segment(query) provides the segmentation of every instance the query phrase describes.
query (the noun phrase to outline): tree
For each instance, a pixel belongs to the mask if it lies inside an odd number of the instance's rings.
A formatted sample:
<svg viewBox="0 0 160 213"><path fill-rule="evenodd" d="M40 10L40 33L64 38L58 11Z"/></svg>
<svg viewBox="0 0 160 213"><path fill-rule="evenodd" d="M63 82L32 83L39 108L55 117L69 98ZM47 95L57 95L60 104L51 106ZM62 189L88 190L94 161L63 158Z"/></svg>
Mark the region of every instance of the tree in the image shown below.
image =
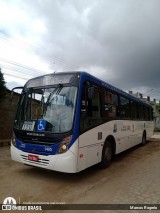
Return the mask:
<svg viewBox="0 0 160 213"><path fill-rule="evenodd" d="M6 83L4 79L3 73L1 71L1 67L0 69L0 98L1 98L5 95L6 89Z"/></svg>

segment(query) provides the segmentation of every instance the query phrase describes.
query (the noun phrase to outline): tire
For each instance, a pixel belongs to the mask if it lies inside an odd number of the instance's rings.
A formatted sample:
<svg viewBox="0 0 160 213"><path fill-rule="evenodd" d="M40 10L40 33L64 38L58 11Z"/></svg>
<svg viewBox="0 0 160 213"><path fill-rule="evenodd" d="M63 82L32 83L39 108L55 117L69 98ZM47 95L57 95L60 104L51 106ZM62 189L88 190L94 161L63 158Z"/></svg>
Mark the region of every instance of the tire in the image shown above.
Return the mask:
<svg viewBox="0 0 160 213"><path fill-rule="evenodd" d="M142 140L141 144L143 147L146 143L146 132L144 131L142 136Z"/></svg>
<svg viewBox="0 0 160 213"><path fill-rule="evenodd" d="M113 152L112 148L111 143L110 141L106 141L103 147L102 154L102 159L99 165L100 167L100 168L104 169L108 167L110 165L112 158Z"/></svg>

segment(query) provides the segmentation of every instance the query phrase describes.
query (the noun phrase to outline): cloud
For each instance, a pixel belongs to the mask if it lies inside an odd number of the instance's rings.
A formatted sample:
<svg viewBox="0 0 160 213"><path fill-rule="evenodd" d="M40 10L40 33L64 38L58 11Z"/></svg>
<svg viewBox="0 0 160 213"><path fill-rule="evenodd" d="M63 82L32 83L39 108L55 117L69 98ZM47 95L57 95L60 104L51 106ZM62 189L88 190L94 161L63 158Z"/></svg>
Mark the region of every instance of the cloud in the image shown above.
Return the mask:
<svg viewBox="0 0 160 213"><path fill-rule="evenodd" d="M131 0L112 1L106 0L101 0L97 1L91 0L86 1L78 0L46 0L45 2L42 0L16 1L19 8L21 8L24 14L22 19L27 21L26 26L22 27L22 23L18 22L19 27L23 29L23 33L27 34L30 29L30 35L39 36L41 35L40 44L49 59L48 64L53 56L53 63L49 65L54 69L61 70L66 69L60 61L56 60L55 56L70 64L71 70L74 65L92 73L101 78L126 90L133 88L143 88L160 88L159 84L160 72L160 15L159 11L160 5L160 1L156 0L137 1Z"/></svg>

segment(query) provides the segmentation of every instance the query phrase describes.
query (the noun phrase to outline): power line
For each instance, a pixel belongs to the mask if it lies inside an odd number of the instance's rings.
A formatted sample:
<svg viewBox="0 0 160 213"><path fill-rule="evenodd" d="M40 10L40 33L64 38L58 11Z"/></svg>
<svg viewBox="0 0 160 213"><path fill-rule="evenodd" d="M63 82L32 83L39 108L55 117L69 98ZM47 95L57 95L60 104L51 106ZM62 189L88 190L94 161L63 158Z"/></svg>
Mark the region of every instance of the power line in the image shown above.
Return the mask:
<svg viewBox="0 0 160 213"><path fill-rule="evenodd" d="M5 63L13 65L19 68L23 68L21 69L19 69L19 71L23 69L24 72L24 69L27 70L27 73L30 72L28 73L33 74L33 72L35 72L39 75L41 75L45 73L45 71L44 71L30 67L26 66L16 62L12 61L2 58L0 58L0 61L5 62Z"/></svg>
<svg viewBox="0 0 160 213"><path fill-rule="evenodd" d="M29 80L29 78L21 77L20 77L17 75L9 73L11 74L8 73L4 73L4 75L15 77L19 79L28 80Z"/></svg>
<svg viewBox="0 0 160 213"><path fill-rule="evenodd" d="M143 93L143 95L147 95L149 91L150 92L154 90L153 88L147 91L148 92Z"/></svg>
<svg viewBox="0 0 160 213"><path fill-rule="evenodd" d="M10 43L15 46L21 47L32 54L36 55L40 55L42 57L47 57L47 60L51 62L49 63L53 63L53 60L57 61L59 64L63 65L64 68L75 69L79 69L79 67L70 63L68 63L62 59L58 57L51 57L47 56L44 52L44 49L35 47L26 42L23 41L23 40L15 38L15 37L5 32L1 31L0 30L0 34L1 38L0 39L6 42L6 41L10 40L15 43ZM17 43L18 45L15 44Z"/></svg>
<svg viewBox="0 0 160 213"><path fill-rule="evenodd" d="M0 64L1 67L6 69L8 69L4 71L6 72L3 72L5 76L6 75L14 77L21 79L28 80L32 77L29 77L31 76L25 77L21 75L19 75L19 74L16 69L15 69L12 67L1 65ZM7 70L12 70L13 71L15 72L10 72L8 73Z"/></svg>
<svg viewBox="0 0 160 213"><path fill-rule="evenodd" d="M45 62L47 60L49 63L53 65L53 61L52 57L50 57L43 53L39 51L35 51L33 48L33 50L29 47L30 48L21 45L19 46L18 44L17 46L15 42L13 43L9 43L12 45L17 47L18 46L18 48L21 46L22 46L22 49L31 54L36 56L40 56L42 59L43 61L45 58ZM77 70L76 66L67 65L66 63L57 59L55 60L58 62L55 62L63 66L63 68L70 69L74 69L76 68ZM2 40L5 41L8 45L8 41L7 39L9 38L2 38L2 39L0 37L0 40L4 39ZM12 38L9 39L12 40Z"/></svg>

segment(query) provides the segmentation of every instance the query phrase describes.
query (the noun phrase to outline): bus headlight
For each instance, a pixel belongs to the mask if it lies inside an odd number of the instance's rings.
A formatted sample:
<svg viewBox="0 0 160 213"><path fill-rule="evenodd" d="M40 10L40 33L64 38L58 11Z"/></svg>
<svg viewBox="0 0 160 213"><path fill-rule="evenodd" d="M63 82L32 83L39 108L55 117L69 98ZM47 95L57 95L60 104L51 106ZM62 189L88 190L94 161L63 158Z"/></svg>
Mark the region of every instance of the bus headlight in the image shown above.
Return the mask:
<svg viewBox="0 0 160 213"><path fill-rule="evenodd" d="M67 136L67 137L63 139L63 142L62 140L58 149L57 154L60 154L66 152L68 149L69 142L71 141L72 137L73 136Z"/></svg>
<svg viewBox="0 0 160 213"><path fill-rule="evenodd" d="M11 141L14 146L16 146L16 139L14 131L12 135Z"/></svg>

